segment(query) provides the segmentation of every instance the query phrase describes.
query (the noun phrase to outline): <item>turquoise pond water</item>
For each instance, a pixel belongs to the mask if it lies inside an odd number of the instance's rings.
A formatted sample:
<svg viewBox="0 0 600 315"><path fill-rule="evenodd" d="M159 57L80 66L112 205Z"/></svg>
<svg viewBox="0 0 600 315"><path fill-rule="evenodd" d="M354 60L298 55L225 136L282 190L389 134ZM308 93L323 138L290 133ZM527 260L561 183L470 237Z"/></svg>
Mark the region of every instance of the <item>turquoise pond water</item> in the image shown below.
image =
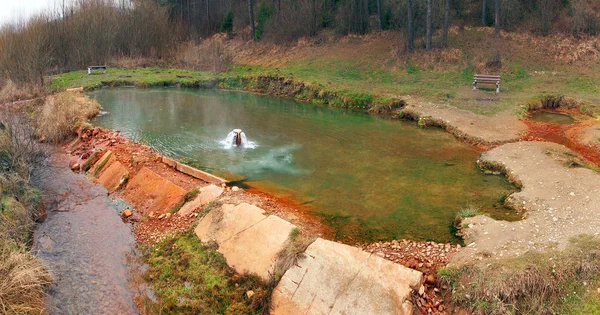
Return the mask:
<svg viewBox="0 0 600 315"><path fill-rule="evenodd" d="M499 219L516 219L516 214L502 206L503 198L516 189L503 177L483 174L475 165L479 152L471 146L457 141L450 135L436 128L421 129L413 122L384 119L364 114L320 107L287 99L232 91L122 88L97 90L88 94L100 102L107 113L97 118L96 123L101 126L120 130L127 137L155 148L161 153L222 176L241 175L246 180L236 184L251 186L272 194L294 199L335 229L337 238L356 241L385 240L404 238L456 242L456 237L451 233L454 215L462 208L471 204ZM244 130L248 140L245 147L233 147L223 141L235 127Z"/></svg>

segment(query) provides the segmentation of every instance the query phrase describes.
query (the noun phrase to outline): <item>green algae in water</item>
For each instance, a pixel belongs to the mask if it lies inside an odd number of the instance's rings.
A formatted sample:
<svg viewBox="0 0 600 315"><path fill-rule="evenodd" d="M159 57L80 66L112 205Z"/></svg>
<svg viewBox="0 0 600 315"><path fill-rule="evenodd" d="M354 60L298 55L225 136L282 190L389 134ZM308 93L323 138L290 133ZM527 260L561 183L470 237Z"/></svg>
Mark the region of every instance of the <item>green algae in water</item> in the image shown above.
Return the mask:
<svg viewBox="0 0 600 315"><path fill-rule="evenodd" d="M103 89L91 93L109 114L97 118L97 124L108 128L119 129L125 136L156 148L163 154L182 160L208 171L239 174L250 184L259 182L261 187L279 187L266 192L286 194L309 205L312 212L321 217L335 229L337 238L358 241L385 240L405 238L451 242L458 241L451 232L454 216L463 206L474 205L498 219L517 219L517 215L503 206L504 197L516 189L501 176L485 175L478 170L475 162L479 154L475 148L457 141L450 135L438 129L417 129L414 123L381 119L364 114L320 107L287 99L228 91L200 91L165 89ZM235 128L242 128L251 143L250 147L233 148L222 141Z"/></svg>

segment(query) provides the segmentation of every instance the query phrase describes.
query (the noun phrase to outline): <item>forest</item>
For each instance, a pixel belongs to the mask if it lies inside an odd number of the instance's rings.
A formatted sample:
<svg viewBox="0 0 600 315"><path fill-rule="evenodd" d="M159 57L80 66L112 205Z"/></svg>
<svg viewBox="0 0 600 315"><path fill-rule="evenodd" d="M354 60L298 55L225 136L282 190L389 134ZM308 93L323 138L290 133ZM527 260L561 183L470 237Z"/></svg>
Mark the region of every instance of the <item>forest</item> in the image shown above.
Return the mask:
<svg viewBox="0 0 600 315"><path fill-rule="evenodd" d="M0 31L0 80L44 86L44 76L79 69L92 64L101 64L110 59L122 57L164 60L176 58L183 44L196 44L218 32L251 40L285 44L303 38L315 36L324 30L330 30L340 37L350 34L363 34L385 30L395 30L405 43L407 51L418 49L432 49L447 46L449 29L479 26L493 26L495 34L501 31L531 32L540 35L571 34L577 37L596 35L600 29L600 3L594 0L274 0L130 0L79 0L74 3L59 5L52 11L18 23L4 26Z"/></svg>

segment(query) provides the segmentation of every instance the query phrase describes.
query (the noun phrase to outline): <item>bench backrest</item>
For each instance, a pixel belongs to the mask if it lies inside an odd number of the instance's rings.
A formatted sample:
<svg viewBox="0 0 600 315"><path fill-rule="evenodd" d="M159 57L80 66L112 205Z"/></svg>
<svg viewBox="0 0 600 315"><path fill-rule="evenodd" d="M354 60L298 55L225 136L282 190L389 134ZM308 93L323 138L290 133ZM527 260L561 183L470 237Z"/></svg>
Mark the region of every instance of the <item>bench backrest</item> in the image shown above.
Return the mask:
<svg viewBox="0 0 600 315"><path fill-rule="evenodd" d="M487 75L475 74L474 77L475 80L490 81L500 81L500 75Z"/></svg>

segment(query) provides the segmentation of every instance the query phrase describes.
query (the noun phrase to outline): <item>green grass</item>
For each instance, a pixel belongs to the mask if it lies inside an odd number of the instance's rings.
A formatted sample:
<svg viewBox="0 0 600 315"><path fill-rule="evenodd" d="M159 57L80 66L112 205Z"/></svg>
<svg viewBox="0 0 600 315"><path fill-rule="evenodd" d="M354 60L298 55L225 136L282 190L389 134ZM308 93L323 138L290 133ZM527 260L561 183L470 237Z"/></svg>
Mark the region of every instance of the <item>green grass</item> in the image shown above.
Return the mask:
<svg viewBox="0 0 600 315"><path fill-rule="evenodd" d="M149 266L143 277L152 287L157 298L157 302L145 301L153 314L263 314L267 309L271 290L269 286L259 278L255 276L236 274L232 269L228 267L223 256L214 249L203 247L191 229L183 233L178 234L146 249L147 254L143 257ZM251 298L246 295L249 290L255 292Z"/></svg>
<svg viewBox="0 0 600 315"><path fill-rule="evenodd" d="M56 76L52 76L48 87L50 91L54 92L63 90L69 88L82 87L85 89L91 89L103 86L105 81L113 85L135 85L140 87L163 86L178 84L185 86L191 86L205 80L212 79L216 76L209 73L190 70L173 69L151 68L130 69L108 68L107 74L96 74L88 75L86 70L64 73Z"/></svg>

